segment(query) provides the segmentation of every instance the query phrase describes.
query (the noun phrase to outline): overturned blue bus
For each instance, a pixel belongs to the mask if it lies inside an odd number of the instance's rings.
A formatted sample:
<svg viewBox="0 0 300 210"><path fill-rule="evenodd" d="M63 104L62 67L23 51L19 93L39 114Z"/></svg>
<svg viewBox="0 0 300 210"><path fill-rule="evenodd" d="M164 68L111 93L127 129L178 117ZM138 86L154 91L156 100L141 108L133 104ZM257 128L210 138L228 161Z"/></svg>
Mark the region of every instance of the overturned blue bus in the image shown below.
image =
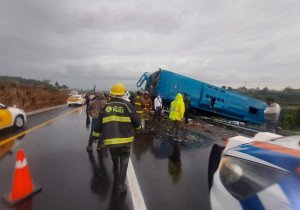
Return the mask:
<svg viewBox="0 0 300 210"><path fill-rule="evenodd" d="M145 81L146 83L144 89L149 92L151 97L156 97L159 93L163 99L168 102L172 101L178 93L188 94L191 100L191 107L200 110L212 113L216 112L221 116L241 121L257 124L264 124L264 109L268 106L265 102L224 89L212 85L166 70L160 70L151 74L147 72L144 73L137 83L137 87L141 87ZM214 107L213 109L210 102L215 99Z"/></svg>

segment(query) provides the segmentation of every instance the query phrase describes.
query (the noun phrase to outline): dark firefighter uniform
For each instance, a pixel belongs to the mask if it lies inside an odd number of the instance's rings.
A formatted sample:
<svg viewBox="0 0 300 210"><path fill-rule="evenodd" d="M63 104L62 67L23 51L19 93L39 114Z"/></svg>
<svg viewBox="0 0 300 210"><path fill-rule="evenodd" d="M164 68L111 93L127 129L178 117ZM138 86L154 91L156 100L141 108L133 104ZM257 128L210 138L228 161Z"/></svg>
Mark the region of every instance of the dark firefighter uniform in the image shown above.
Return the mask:
<svg viewBox="0 0 300 210"><path fill-rule="evenodd" d="M141 120L139 116L132 105L128 102L124 100L119 97L115 97L112 93L116 93L116 95L119 96L126 90L123 84L124 90L123 92L123 88L120 94L117 94L119 92L114 92L113 89L116 85L123 85L121 84L117 84L112 87L111 96L111 101L107 103L102 107L98 120L98 122L94 130L92 135L95 137L99 137L102 142L109 148L111 155L114 167L113 171L118 185L118 190L120 193L125 191L126 187L125 183L128 163L130 154L130 150L135 133L135 131L141 129Z"/></svg>
<svg viewBox="0 0 300 210"><path fill-rule="evenodd" d="M141 93L139 93L139 95L134 98L133 103L135 107L137 113L141 116L143 115L143 110L145 107L145 101L143 97L142 98Z"/></svg>
<svg viewBox="0 0 300 210"><path fill-rule="evenodd" d="M146 91L144 95L145 107L145 111L149 113L151 112L152 106L152 101L149 95L149 92Z"/></svg>

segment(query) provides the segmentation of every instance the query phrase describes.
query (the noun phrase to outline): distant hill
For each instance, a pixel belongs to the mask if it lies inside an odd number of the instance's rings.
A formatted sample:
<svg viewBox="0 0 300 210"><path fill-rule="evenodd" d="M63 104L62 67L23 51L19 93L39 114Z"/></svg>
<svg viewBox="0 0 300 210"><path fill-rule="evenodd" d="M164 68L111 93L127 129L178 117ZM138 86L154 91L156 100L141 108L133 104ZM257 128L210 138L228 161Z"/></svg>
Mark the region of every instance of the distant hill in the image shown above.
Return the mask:
<svg viewBox="0 0 300 210"><path fill-rule="evenodd" d="M29 85L40 86L52 89L68 89L68 87L69 86L65 85L60 86L58 82L56 80L55 85L53 85L51 84L51 80L41 80L43 81L32 79L28 79L20 77L10 76L0 76L0 82L3 81L7 81L16 82L21 85Z"/></svg>
<svg viewBox="0 0 300 210"><path fill-rule="evenodd" d="M266 99L271 97L275 99L277 103L284 107L290 107L294 106L296 108L300 108L300 89L295 89L288 87L282 90L274 90L266 88L260 89L259 88L253 89L254 88L248 89L244 87L242 87L237 89L232 89L232 90L248 96L249 96L265 101Z"/></svg>

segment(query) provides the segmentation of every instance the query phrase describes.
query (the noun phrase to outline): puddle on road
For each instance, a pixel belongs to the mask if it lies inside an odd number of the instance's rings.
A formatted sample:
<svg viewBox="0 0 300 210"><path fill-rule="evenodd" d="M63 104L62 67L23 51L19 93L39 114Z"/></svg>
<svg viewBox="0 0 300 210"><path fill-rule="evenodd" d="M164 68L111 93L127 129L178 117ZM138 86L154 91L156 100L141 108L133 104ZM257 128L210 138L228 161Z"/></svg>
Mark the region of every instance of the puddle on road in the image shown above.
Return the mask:
<svg viewBox="0 0 300 210"><path fill-rule="evenodd" d="M1 145L0 146L0 160L6 156L8 154L13 154L14 150L15 147L19 144L23 137L24 139L25 135L25 134L17 138L12 139L9 141Z"/></svg>
<svg viewBox="0 0 300 210"><path fill-rule="evenodd" d="M197 209L200 205L209 208L209 202L207 178L208 159L211 147L215 141L193 131L187 130L182 130L179 135L181 141L174 140L174 137L167 132L165 128L161 128L164 131L158 132L149 129L136 136L132 150L132 155L133 161L137 175L144 193L150 201L150 205L151 209Z"/></svg>
<svg viewBox="0 0 300 210"><path fill-rule="evenodd" d="M205 149L209 147L213 144L213 141L202 135L188 130L184 130L179 133L180 141L174 139L174 137L170 135L165 133L160 135L154 135L148 132L142 133L136 137L133 146L133 152L137 160L140 160L142 156L149 152L153 154L157 159L168 159L168 171L171 177L174 185L180 181L182 174L181 155L182 152L187 153L194 150Z"/></svg>
<svg viewBox="0 0 300 210"><path fill-rule="evenodd" d="M183 150L187 151L192 150L203 148L207 148L213 144L212 140L206 137L192 131L186 130L180 131L180 140L174 140L174 137L170 135L165 133L160 135L154 135L150 133L145 132L140 134L136 136L133 147L133 151L138 160L146 151L151 151L155 156L157 158L161 159L166 158L170 158L176 150Z"/></svg>

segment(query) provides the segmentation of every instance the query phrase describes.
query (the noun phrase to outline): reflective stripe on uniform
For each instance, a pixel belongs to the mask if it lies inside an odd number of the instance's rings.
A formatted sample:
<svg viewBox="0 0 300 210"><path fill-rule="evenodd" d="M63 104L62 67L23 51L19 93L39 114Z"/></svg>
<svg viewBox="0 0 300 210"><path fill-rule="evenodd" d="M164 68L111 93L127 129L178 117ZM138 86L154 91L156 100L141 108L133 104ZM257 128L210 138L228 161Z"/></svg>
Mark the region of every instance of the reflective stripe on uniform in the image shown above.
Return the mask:
<svg viewBox="0 0 300 210"><path fill-rule="evenodd" d="M102 121L102 123L115 122L131 122L131 121L130 117L116 116L110 116L108 117L104 117Z"/></svg>
<svg viewBox="0 0 300 210"><path fill-rule="evenodd" d="M136 101L135 105L143 105L141 103L137 102Z"/></svg>
<svg viewBox="0 0 300 210"><path fill-rule="evenodd" d="M94 131L92 132L92 136L97 137L101 136L99 135L101 134Z"/></svg>
<svg viewBox="0 0 300 210"><path fill-rule="evenodd" d="M139 114L143 113L143 111L137 111L138 115Z"/></svg>
<svg viewBox="0 0 300 210"><path fill-rule="evenodd" d="M122 144L129 143L133 141L134 137L132 136L133 137L121 138L116 138L106 139L102 142L104 142L104 145L109 145L118 144Z"/></svg>
<svg viewBox="0 0 300 210"><path fill-rule="evenodd" d="M141 128L141 124L140 126L135 129L137 130L141 130L142 126Z"/></svg>

